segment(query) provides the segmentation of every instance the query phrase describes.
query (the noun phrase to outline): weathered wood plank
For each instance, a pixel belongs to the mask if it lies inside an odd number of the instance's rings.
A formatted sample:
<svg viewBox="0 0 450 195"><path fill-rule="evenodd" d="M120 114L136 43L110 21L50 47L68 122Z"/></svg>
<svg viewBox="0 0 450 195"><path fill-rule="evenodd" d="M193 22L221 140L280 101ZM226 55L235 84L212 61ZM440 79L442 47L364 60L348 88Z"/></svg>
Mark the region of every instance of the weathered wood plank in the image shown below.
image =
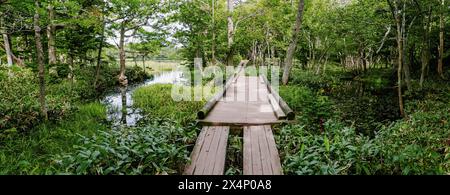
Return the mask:
<svg viewBox="0 0 450 195"><path fill-rule="evenodd" d="M204 145L203 145L199 155L198 160L195 166L194 175L202 175L206 162L206 161L208 154L207 150L208 151L212 142L215 132L215 128L213 127L209 127L205 130L207 131L205 137Z"/></svg>
<svg viewBox="0 0 450 195"><path fill-rule="evenodd" d="M276 147L272 131L270 125L264 126L248 126L244 127L244 175L281 175L282 173L281 165L279 156Z"/></svg>
<svg viewBox="0 0 450 195"><path fill-rule="evenodd" d="M276 147L276 145L272 130L270 126L266 125L265 127L264 125L265 131L265 137L266 137L269 148L270 154L271 155L270 157L271 161L272 169L274 175L281 175L283 174L278 151Z"/></svg>
<svg viewBox="0 0 450 195"><path fill-rule="evenodd" d="M268 146L267 139L266 141L264 126L259 126L256 128L259 132L259 134L258 138L260 149L261 155L262 173L264 175L270 175L272 174L271 157Z"/></svg>
<svg viewBox="0 0 450 195"><path fill-rule="evenodd" d="M247 126L244 127L243 138L244 141L243 146L243 155L244 153L243 160L243 171L244 175L251 175L252 173L252 156L251 143L252 145L251 139L251 135L250 128Z"/></svg>
<svg viewBox="0 0 450 195"><path fill-rule="evenodd" d="M201 149L204 143L205 137L208 127L203 127L197 138L197 140L193 150L191 154L191 161L187 166L183 174L188 175L192 175L194 171L200 152Z"/></svg>
<svg viewBox="0 0 450 195"><path fill-rule="evenodd" d="M230 127L226 126L223 126L221 132L221 136L219 146L217 151L217 155L214 166L212 174L215 175L219 175L224 174L225 162L227 145L229 132L230 131Z"/></svg>
<svg viewBox="0 0 450 195"><path fill-rule="evenodd" d="M206 151L208 154L206 157L205 166L202 173L204 175L211 175L213 171L217 153L217 150L219 146L219 142L221 135L221 127L214 127L215 129L215 133L210 146L208 150Z"/></svg>
<svg viewBox="0 0 450 195"><path fill-rule="evenodd" d="M262 131L258 131L259 129L254 126L250 126L252 127L249 127L251 132L252 152L252 174L257 175L262 175L262 167L261 158L260 145L258 137L261 132Z"/></svg>
<svg viewBox="0 0 450 195"><path fill-rule="evenodd" d="M211 126L207 127L204 127L198 137L197 142L195 146L191 155L191 162L186 168L184 172L185 175L219 175L223 174L224 170L226 153L226 149L228 138L230 128L226 126Z"/></svg>

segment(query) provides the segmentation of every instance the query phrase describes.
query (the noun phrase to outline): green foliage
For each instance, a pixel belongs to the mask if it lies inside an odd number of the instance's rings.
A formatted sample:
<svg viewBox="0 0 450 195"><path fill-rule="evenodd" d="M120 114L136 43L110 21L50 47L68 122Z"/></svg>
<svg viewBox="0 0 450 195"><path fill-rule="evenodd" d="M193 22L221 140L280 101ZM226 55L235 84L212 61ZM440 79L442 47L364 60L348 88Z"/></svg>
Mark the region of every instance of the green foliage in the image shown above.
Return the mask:
<svg viewBox="0 0 450 195"><path fill-rule="evenodd" d="M407 112L415 111L410 115L409 119L398 121L381 129L375 140L376 145L384 146L378 158L382 159L381 163L372 163L372 169L375 173L392 174L446 174L450 173L450 115L449 104L450 96L447 95L441 96L432 95L427 97L425 101L420 101L408 102L406 106ZM440 98L445 98L443 102Z"/></svg>
<svg viewBox="0 0 450 195"><path fill-rule="evenodd" d="M80 141L81 144L75 146L76 150L73 154L58 157L56 161L63 167L64 173L85 174L148 174L181 173L188 158L189 153L186 147L186 143L194 141L195 131L183 129L173 122L154 121L143 127L124 129L109 131L102 131L93 136L83 136Z"/></svg>
<svg viewBox="0 0 450 195"><path fill-rule="evenodd" d="M333 120L328 120L324 126L325 132L318 134L307 130L304 125L292 125L284 126L276 137L276 141L279 146L280 155L283 160L282 165L285 174L313 175L357 174L371 174L368 164L379 151L379 148L371 141L366 137L356 135L354 129L345 126Z"/></svg>
<svg viewBox="0 0 450 195"><path fill-rule="evenodd" d="M242 136L232 135L230 135L228 141L228 147L227 147L225 167L228 169L226 170L225 171L225 175L242 175L243 171L242 169L243 163L243 140Z"/></svg>
<svg viewBox="0 0 450 195"><path fill-rule="evenodd" d="M346 82L336 80L334 73L324 77L316 77L306 72L294 74L290 85L281 87L280 94L297 113L296 124L282 127L276 142L280 147L280 152L284 159L283 165L287 174L402 174L406 175L417 174L448 174L450 162L450 133L449 114L450 90L448 85L439 81L433 81L425 82L425 88L406 96L405 112L410 113L408 119L399 119L397 115L398 109L397 105L392 106L392 101L395 101L396 94L391 94L391 89L383 90L385 81L379 83L372 80L377 77L386 80L386 72L377 71L373 73L368 73L357 79L362 81ZM313 120L323 112L323 117L328 120L323 127L317 125L321 121ZM372 133L360 132L360 128L372 131ZM322 109L321 102L327 102ZM320 134L316 129L322 128ZM359 86L362 82L367 86ZM328 86L323 83L333 83ZM365 91L361 96L361 90ZM391 112L396 116L392 117Z"/></svg>
<svg viewBox="0 0 450 195"><path fill-rule="evenodd" d="M138 66L134 66L130 68L127 68L126 73L125 73L129 82L134 83L140 83L145 81L145 80L150 78L150 76L145 72L144 72L143 68L142 68Z"/></svg>
<svg viewBox="0 0 450 195"><path fill-rule="evenodd" d="M48 109L49 120L52 121L60 120L72 111L74 105L80 102L87 102L94 99L104 92L116 86L117 79L111 79L119 74L117 69L112 69L105 66L102 70L102 75L99 81L99 86L98 90L93 87L94 79L93 75L95 71L94 67L76 68L74 72L75 77L73 81L67 79L67 65L56 64L51 70L52 74L47 74L47 79L46 101ZM14 67L9 68L5 67L0 67L0 96L1 94L0 105L0 130L14 128L21 130L26 130L35 126L41 121L40 112L40 105L38 101L39 90L36 73L27 68ZM129 68L126 73L130 83L142 82L149 77L140 67Z"/></svg>
<svg viewBox="0 0 450 195"><path fill-rule="evenodd" d="M312 91L312 90L306 87L298 86L293 86L281 86L279 93L287 103L296 113L297 118L295 119L301 124L307 126L308 129L316 131L323 131L323 123L333 115L333 109L332 104L328 97Z"/></svg>
<svg viewBox="0 0 450 195"><path fill-rule="evenodd" d="M172 85L158 84L145 87L143 87L136 90L133 94L134 106L141 109L146 113L148 118L163 118L173 120L178 122L181 124L187 124L194 121L196 118L196 112L202 108L204 101L183 101L177 102L173 100L171 96L172 90Z"/></svg>
<svg viewBox="0 0 450 195"><path fill-rule="evenodd" d="M39 89L37 82L36 75L28 69L25 68L15 67L10 68L0 67L0 72L2 79L0 79L0 94L2 98L0 100L0 110L3 110L0 114L0 130L4 129L13 128L20 130L26 130L31 127L32 127L41 122L40 111L40 105L38 101ZM70 101L69 102L70 96L62 96L62 94L50 94L47 95L47 107L50 120L57 120L64 116L71 108Z"/></svg>
<svg viewBox="0 0 450 195"><path fill-rule="evenodd" d="M26 127L36 124L39 120L39 107L37 86L34 75L30 70L22 70L16 67L9 69L4 67L0 67L0 96L3 98L0 98L0 129L16 128L21 129L26 129Z"/></svg>
<svg viewBox="0 0 450 195"><path fill-rule="evenodd" d="M78 143L79 135L86 136L96 134L97 131L105 131L107 128L102 121L106 121L106 110L104 106L99 103L90 103L79 107L68 119L55 123L43 123L26 133L11 132L0 137L1 140L0 145L0 171L0 175L9 174L53 174L61 172L53 159L52 161L53 156L68 153L73 150L73 145Z"/></svg>

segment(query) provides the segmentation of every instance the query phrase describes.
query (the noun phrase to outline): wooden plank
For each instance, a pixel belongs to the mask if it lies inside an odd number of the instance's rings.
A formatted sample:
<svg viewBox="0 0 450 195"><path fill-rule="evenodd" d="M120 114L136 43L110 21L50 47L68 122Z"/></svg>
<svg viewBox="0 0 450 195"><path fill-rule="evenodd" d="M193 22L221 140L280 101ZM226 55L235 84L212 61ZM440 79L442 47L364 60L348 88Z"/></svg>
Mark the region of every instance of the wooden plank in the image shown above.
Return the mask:
<svg viewBox="0 0 450 195"><path fill-rule="evenodd" d="M263 170L262 174L265 175L272 175L273 173L271 164L271 154L269 150L269 146L267 141L266 136L265 126L258 126L254 128L259 132L259 139L258 139L260 147L261 154L261 158L262 170Z"/></svg>
<svg viewBox="0 0 450 195"><path fill-rule="evenodd" d="M205 140L199 155L197 163L195 164L194 175L199 175L203 174L203 172L208 154L207 149L208 151L215 133L215 128L213 127L209 127L206 130Z"/></svg>
<svg viewBox="0 0 450 195"><path fill-rule="evenodd" d="M272 94L269 94L268 97L270 103L273 109L275 114L279 120L281 119L285 119L286 117L286 115L281 108L278 102Z"/></svg>
<svg viewBox="0 0 450 195"><path fill-rule="evenodd" d="M209 148L206 152L207 154L205 163L205 167L203 167L203 171L202 174L205 175L211 175L213 171L217 153L217 150L219 146L220 138L222 133L221 132L222 128L217 126L218 127L214 127L215 129L215 133L212 140L211 144Z"/></svg>
<svg viewBox="0 0 450 195"><path fill-rule="evenodd" d="M243 135L244 136L243 151L244 156L243 157L243 171L244 175L252 175L252 165L251 167L252 162L251 137L251 132L249 127L245 125Z"/></svg>
<svg viewBox="0 0 450 195"><path fill-rule="evenodd" d="M244 127L244 164L243 168L244 172L244 175L282 175L282 170L280 160L271 128L269 125L259 126L248 126Z"/></svg>
<svg viewBox="0 0 450 195"><path fill-rule="evenodd" d="M272 168L271 157L270 153L269 144L268 145L265 131L264 126L258 126L258 130L260 131L259 138L259 145L261 153L261 161L263 169L263 175L272 175L273 173Z"/></svg>
<svg viewBox="0 0 450 195"><path fill-rule="evenodd" d="M252 159L251 163L252 167L252 173L255 175L262 175L261 153L260 150L260 149L258 137L261 132L256 129L255 126L251 126L250 129L251 133L251 137L252 147L251 146L252 154Z"/></svg>
<svg viewBox="0 0 450 195"><path fill-rule="evenodd" d="M265 125L269 125L285 123L294 123L295 121L278 120L262 122L246 121L221 121L203 120L198 120L199 124L204 125L208 125L227 126L250 126Z"/></svg>
<svg viewBox="0 0 450 195"><path fill-rule="evenodd" d="M272 169L274 175L281 175L283 174L278 151L276 147L275 139L274 138L271 127L267 125L268 126L264 126L265 130L265 135L268 144L271 157L270 156L271 161Z"/></svg>
<svg viewBox="0 0 450 195"><path fill-rule="evenodd" d="M197 139L196 143L191 154L191 161L186 168L183 174L188 175L192 175L194 171L200 152L201 149L204 143L205 133L206 135L206 129L208 129L208 127L203 127L197 138Z"/></svg>
<svg viewBox="0 0 450 195"><path fill-rule="evenodd" d="M225 162L227 145L228 137L230 129L230 127L228 126L223 126L221 132L221 137L219 145L217 152L217 156L215 161L214 168L212 174L215 175L220 175L224 174Z"/></svg>
<svg viewBox="0 0 450 195"><path fill-rule="evenodd" d="M204 127L200 133L195 146L191 155L191 163L187 167L184 172L185 175L219 175L223 174L224 170L226 153L226 149L230 127L224 126L211 126L207 127Z"/></svg>

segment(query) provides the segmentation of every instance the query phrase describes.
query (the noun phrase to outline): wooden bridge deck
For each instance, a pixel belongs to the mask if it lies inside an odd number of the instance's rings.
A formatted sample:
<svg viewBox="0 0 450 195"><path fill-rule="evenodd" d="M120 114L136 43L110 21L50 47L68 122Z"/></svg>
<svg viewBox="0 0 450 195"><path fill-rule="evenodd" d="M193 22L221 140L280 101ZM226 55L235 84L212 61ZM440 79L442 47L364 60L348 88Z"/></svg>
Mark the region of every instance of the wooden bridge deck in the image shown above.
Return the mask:
<svg viewBox="0 0 450 195"><path fill-rule="evenodd" d="M205 119L199 121L200 123L210 125L228 125L233 126L250 125L273 124L283 122L275 116L274 111L268 99L269 92L266 83L259 76L245 76L244 71L242 71L236 81L230 85L225 94L216 104Z"/></svg>
<svg viewBox="0 0 450 195"><path fill-rule="evenodd" d="M199 135L195 146L191 155L191 162L186 168L184 174L191 175L215 175L224 173L225 167L226 149L230 126L242 126L244 139L243 154L243 173L246 175L282 175L282 169L278 152L272 130L270 125L282 122L287 120L279 120L281 115L285 116L278 103L274 104L275 100L273 94L271 94L268 85L263 78L256 76L246 76L244 71L240 71L233 81L225 91L223 97L219 92L218 97L204 119L198 121L205 125Z"/></svg>

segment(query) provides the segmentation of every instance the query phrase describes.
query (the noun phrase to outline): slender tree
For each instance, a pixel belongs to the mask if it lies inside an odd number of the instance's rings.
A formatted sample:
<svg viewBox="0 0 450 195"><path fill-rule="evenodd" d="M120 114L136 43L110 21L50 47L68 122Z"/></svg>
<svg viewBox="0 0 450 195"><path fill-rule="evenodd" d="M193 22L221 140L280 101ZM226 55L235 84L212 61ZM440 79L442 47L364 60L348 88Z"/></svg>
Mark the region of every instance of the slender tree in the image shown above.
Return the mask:
<svg viewBox="0 0 450 195"><path fill-rule="evenodd" d="M55 16L54 6L50 3L47 8L48 16L49 23L47 27L48 49L48 56L49 64L55 64L57 63L56 54L56 49L55 45L56 43L55 38L55 34L56 28L54 24Z"/></svg>
<svg viewBox="0 0 450 195"><path fill-rule="evenodd" d="M285 86L288 82L289 76L293 61L293 56L298 42L298 38L301 28L303 14L304 8L304 0L299 0L298 8L297 13L295 25L293 29L293 31L292 38L287 51L285 62L284 70L282 78L282 82Z"/></svg>
<svg viewBox="0 0 450 195"><path fill-rule="evenodd" d="M444 47L444 33L445 25L444 14L445 4L445 0L442 0L442 4L440 16L440 23L439 42L439 53L438 64L438 68L437 68L439 76L443 79L444 79L443 69L443 65Z"/></svg>
<svg viewBox="0 0 450 195"><path fill-rule="evenodd" d="M392 14L395 21L396 26L397 30L397 50L398 56L397 69L398 95L399 105L399 109L401 116L405 117L406 115L404 109L403 103L402 88L402 84L403 60L403 48L404 46L402 26L402 19L401 12L398 6L399 3L398 0L393 0L393 3L391 0L387 0L388 3L391 9ZM405 3L404 6L405 8Z"/></svg>
<svg viewBox="0 0 450 195"><path fill-rule="evenodd" d="M9 36L7 32L6 33L6 29L3 29L4 32L2 33L3 35L4 48L5 50L7 60L7 64L10 66L14 65L13 64L13 56L9 40Z"/></svg>
<svg viewBox="0 0 450 195"><path fill-rule="evenodd" d="M119 50L120 68L120 72L118 78L119 82L121 86L125 87L129 84L125 75L126 66L126 62L125 39L134 35L136 31L149 23L149 19L155 15L160 2L155 0L131 0L127 1L119 0L113 0L109 3L111 3L114 20L113 28L118 29L119 35L119 42L118 46Z"/></svg>
<svg viewBox="0 0 450 195"><path fill-rule="evenodd" d="M45 96L46 96L45 85L45 74L44 59L44 55L41 38L40 18L39 11L40 7L39 0L35 0L35 7L34 24L35 38L36 46L36 50L38 66L39 74L39 83L40 93L39 98L41 110L41 113L45 120L48 120L48 116L47 112Z"/></svg>
<svg viewBox="0 0 450 195"><path fill-rule="evenodd" d="M97 88L98 82L100 75L101 63L101 59L104 42L105 36L106 23L105 14L105 8L103 8L102 18L102 25L101 36L98 44L99 44L98 48L97 59L96 71L95 76L94 87Z"/></svg>
<svg viewBox="0 0 450 195"><path fill-rule="evenodd" d="M233 41L235 31L234 27L233 18L234 4L234 0L227 0L227 23L228 21L227 29L228 27L227 34L228 51L227 58L227 66L233 66L234 51L233 48Z"/></svg>

